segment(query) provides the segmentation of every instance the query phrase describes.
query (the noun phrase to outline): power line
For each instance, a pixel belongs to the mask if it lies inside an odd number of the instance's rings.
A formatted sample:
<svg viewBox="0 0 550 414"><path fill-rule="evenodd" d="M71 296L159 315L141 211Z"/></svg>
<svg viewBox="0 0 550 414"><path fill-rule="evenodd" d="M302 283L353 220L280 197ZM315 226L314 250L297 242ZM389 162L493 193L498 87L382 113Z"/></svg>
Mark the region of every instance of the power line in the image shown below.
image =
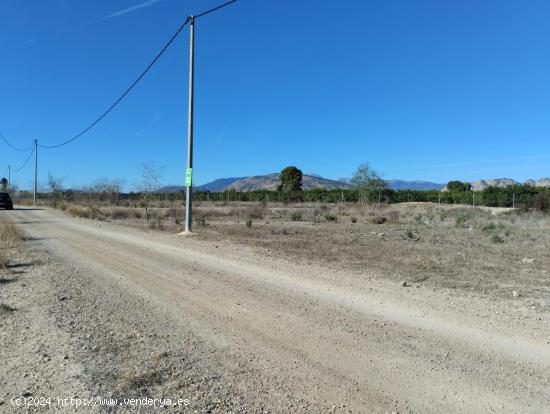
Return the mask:
<svg viewBox="0 0 550 414"><path fill-rule="evenodd" d="M238 0L231 0L218 6L206 11L194 16L195 19L206 15L225 7L231 4L236 2Z"/></svg>
<svg viewBox="0 0 550 414"><path fill-rule="evenodd" d="M16 151L25 152L31 149L34 145L34 144L25 149L22 149L17 147L10 143L10 142L1 132L0 134L0 138L9 146Z"/></svg>
<svg viewBox="0 0 550 414"><path fill-rule="evenodd" d="M192 17L190 15L185 21L177 30L151 62L146 68L138 77L122 94L112 105L87 127L78 134L67 140L55 145L42 145L38 144L39 147L49 149L61 147L70 143L81 137L95 126L109 114L130 92L142 79L146 74L160 58L174 41L183 29L190 21ZM231 0L211 9L205 11L193 17L194 19L199 18L225 7L237 1L238 0Z"/></svg>
<svg viewBox="0 0 550 414"><path fill-rule="evenodd" d="M15 173L21 171L27 164L31 158L35 151L35 149L33 149L30 153L28 157L22 165L22 166L17 169L11 171ZM34 147L34 144L33 145Z"/></svg>
<svg viewBox="0 0 550 414"><path fill-rule="evenodd" d="M180 27L146 68L138 77L122 94L113 104L94 121L89 126L73 137L59 144L53 145L39 145L39 147L50 149L61 147L74 141L79 138L94 127L114 109L129 93L139 82L153 66L164 53L179 34L188 23L190 19L187 19Z"/></svg>

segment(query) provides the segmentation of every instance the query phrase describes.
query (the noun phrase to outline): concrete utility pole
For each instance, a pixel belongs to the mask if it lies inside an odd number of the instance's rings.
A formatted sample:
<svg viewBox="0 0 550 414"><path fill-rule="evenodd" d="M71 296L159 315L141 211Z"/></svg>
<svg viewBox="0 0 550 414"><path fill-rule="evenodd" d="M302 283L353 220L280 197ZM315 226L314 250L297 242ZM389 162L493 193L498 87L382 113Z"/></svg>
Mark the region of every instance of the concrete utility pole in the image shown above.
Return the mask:
<svg viewBox="0 0 550 414"><path fill-rule="evenodd" d="M195 21L194 16L189 16L190 26L190 46L189 69L189 85L188 108L188 136L187 157L186 180L185 184L186 188L186 208L185 233L189 233L192 232L192 179L193 157L193 129L194 107L194 33Z"/></svg>
<svg viewBox="0 0 550 414"><path fill-rule="evenodd" d="M35 205L36 207L37 187L37 176L38 156L38 146L36 138L34 141L35 147L35 169L34 186L33 201L33 205Z"/></svg>
<svg viewBox="0 0 550 414"><path fill-rule="evenodd" d="M188 108L188 135L187 158L187 163L185 184L186 190L186 206L185 231L181 234L190 234L192 231L192 205L193 161L193 150L194 94L194 59L195 23L196 17L192 15L188 17L188 21L190 28L189 72L189 85ZM198 18L214 12L235 2L237 0L230 0L218 6L197 15Z"/></svg>

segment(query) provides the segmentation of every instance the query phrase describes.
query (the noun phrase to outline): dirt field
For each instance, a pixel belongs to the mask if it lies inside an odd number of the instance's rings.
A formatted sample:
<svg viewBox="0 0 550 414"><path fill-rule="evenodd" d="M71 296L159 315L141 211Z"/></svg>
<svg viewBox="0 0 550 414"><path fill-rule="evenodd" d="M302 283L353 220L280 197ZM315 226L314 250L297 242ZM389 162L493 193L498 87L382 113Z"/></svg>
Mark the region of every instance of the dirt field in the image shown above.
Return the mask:
<svg viewBox="0 0 550 414"><path fill-rule="evenodd" d="M381 412L482 412L537 413L550 412L550 343L548 219L537 215L494 214L490 211L417 205L381 207L311 206L197 206L197 237L175 236L176 216L157 220L144 229L137 218L95 220L72 218L59 211L26 209L3 213L20 226L30 238L19 247L10 247L0 290L1 316L0 412L13 412L12 396L146 397L187 399L189 405L167 408L173 412ZM152 412L148 408L86 407L83 412ZM157 217L167 216L159 208Z"/></svg>
<svg viewBox="0 0 550 414"><path fill-rule="evenodd" d="M550 217L533 212L521 213L505 208L436 205L429 203L410 203L390 205L318 204L302 204L284 205L272 202L269 207L258 203L233 203L229 205L202 202L195 205L194 224L198 239L222 245L238 245L262 256L284 259L303 265L319 265L334 271L344 270L360 277L379 278L412 285L456 290L509 302L511 306L537 307L540 312L550 311ZM148 224L144 223L143 208L102 207L98 214L111 223L173 234L183 230L183 209L173 207L159 207L152 209L152 218Z"/></svg>

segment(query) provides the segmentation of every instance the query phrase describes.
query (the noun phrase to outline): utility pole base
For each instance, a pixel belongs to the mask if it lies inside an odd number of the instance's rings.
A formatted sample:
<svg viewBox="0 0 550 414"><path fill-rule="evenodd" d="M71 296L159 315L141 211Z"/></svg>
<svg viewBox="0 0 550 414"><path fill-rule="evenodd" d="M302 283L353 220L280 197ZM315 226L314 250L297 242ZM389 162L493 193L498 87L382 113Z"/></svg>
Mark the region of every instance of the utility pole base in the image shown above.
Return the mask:
<svg viewBox="0 0 550 414"><path fill-rule="evenodd" d="M185 231L178 233L178 235L183 236L192 236L197 235L194 232L190 231Z"/></svg>

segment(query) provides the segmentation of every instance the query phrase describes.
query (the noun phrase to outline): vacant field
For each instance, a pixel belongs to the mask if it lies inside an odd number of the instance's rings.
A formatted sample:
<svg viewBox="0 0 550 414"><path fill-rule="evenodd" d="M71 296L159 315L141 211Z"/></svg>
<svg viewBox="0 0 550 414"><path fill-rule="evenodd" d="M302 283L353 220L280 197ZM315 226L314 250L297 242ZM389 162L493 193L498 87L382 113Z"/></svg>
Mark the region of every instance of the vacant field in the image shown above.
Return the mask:
<svg viewBox="0 0 550 414"><path fill-rule="evenodd" d="M463 290L517 302L520 297L526 306L550 310L550 253L550 217L535 211L525 212L483 207L437 205L426 203L359 205L355 204L290 204L234 203L230 205L204 202L194 204L194 229L199 239L220 243L234 243L254 249L264 255L285 259L302 264L314 264L339 270L355 272L360 277L389 279L401 284L429 286ZM173 206L158 206L149 210L149 223L145 222L144 208L124 207L63 205L62 209L73 216L106 220L125 225L175 233L182 230L184 210Z"/></svg>
<svg viewBox="0 0 550 414"><path fill-rule="evenodd" d="M336 412L340 413L497 412L547 413L550 402L548 371L550 363L549 313L544 305L545 282L531 275L544 271L546 256L534 247L545 240L546 218L535 216L493 215L491 211L459 209L438 210L424 205L376 206L278 206L244 205L222 206L198 204L196 237L181 237L169 207L155 209L149 226L132 211L118 210L114 220L111 207L101 206L88 215L88 207L65 205L65 213L48 209L21 208L4 214L26 234L24 243L14 244L7 273L10 280L0 285L0 346L5 363L0 367L0 412L10 412L12 396L65 396L113 398L164 397L185 399L190 406L167 408L167 412L283 412L287 413ZM120 407L89 412L137 412ZM457 289L438 287L454 283ZM509 262L518 272L506 268ZM22 234L11 230L2 234Z"/></svg>

